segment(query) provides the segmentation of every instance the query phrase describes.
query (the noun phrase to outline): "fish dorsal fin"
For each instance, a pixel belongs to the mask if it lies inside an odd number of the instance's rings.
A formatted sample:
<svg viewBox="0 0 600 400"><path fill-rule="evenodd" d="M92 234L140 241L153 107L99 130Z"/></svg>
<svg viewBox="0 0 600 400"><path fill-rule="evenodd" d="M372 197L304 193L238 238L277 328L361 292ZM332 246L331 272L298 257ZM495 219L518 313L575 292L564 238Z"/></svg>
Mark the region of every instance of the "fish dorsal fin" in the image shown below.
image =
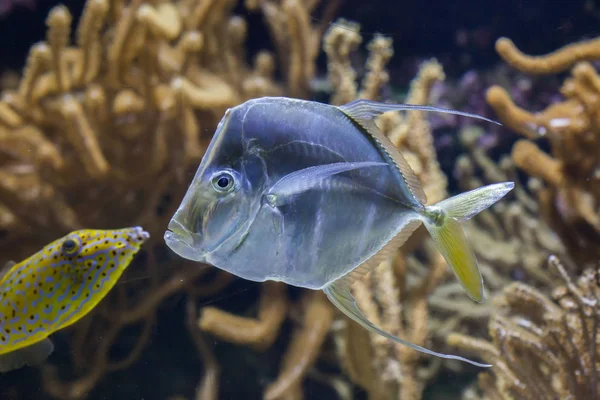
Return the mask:
<svg viewBox="0 0 600 400"><path fill-rule="evenodd" d="M384 103L363 99L359 99L338 107L346 113L351 114L356 118L370 120L385 112L400 111L419 111L458 115L481 120L501 126L503 125L496 121L475 114L448 109L430 106L406 104L394 104Z"/></svg>
<svg viewBox="0 0 600 400"><path fill-rule="evenodd" d="M0 355L0 372L2 373L21 368L26 365L33 366L43 363L52 352L54 347L50 339L46 338L42 340L26 347L21 348L11 352Z"/></svg>
<svg viewBox="0 0 600 400"><path fill-rule="evenodd" d="M454 110L429 106L405 104L392 104L376 102L364 99L360 99L338 107L343 112L354 121L363 127L384 149L396 164L414 197L422 204L426 204L426 197L420 182L397 148L391 142L377 127L373 121L374 118L385 112L398 111L415 111L434 112L448 114L458 115L481 120L499 125L500 123L478 115Z"/></svg>
<svg viewBox="0 0 600 400"><path fill-rule="evenodd" d="M339 107L346 115L368 132L371 136L382 148L394 163L400 172L415 200L422 205L426 204L427 200L420 181L408 163L397 148L393 144L381 131L376 125L372 119L379 114L373 114L363 110L363 108L367 108L369 104L357 104L347 107L357 102L354 102L347 105Z"/></svg>
<svg viewBox="0 0 600 400"><path fill-rule="evenodd" d="M370 272L374 268L378 266L400 248L408 239L412 234L421 224L421 220L412 220L402 227L399 233L382 247L380 250L367 260L349 273L334 282L339 286L345 285L350 291L350 288L354 282Z"/></svg>
<svg viewBox="0 0 600 400"><path fill-rule="evenodd" d="M331 283L322 289L334 305L347 316L368 330L383 336L393 341L411 348L417 351L442 358L460 360L481 367L491 367L491 365L480 363L458 356L438 353L395 336L377 327L360 311L350 290L352 283L358 278L369 272L373 268L377 266L401 246L420 225L420 220L414 220L405 225L401 231L372 257L349 274Z"/></svg>
<svg viewBox="0 0 600 400"><path fill-rule="evenodd" d="M16 265L16 262L12 261L7 261L0 271L0 281L4 278L9 271Z"/></svg>

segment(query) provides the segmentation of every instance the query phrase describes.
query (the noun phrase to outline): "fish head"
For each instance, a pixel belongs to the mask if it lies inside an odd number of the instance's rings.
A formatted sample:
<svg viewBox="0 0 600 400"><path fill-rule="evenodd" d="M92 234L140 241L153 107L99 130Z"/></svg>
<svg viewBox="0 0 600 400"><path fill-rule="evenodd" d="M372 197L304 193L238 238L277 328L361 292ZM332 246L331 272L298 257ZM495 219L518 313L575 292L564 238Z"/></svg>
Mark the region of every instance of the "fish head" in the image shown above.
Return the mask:
<svg viewBox="0 0 600 400"><path fill-rule="evenodd" d="M49 259L60 264L61 259L65 260L81 273L85 273L91 268L101 268L108 265L110 270L116 269L122 271L128 266L134 256L140 249L143 243L148 240L149 234L140 227L132 227L116 230L92 230L88 229L75 231L56 241L48 247L50 254Z"/></svg>
<svg viewBox="0 0 600 400"><path fill-rule="evenodd" d="M200 262L210 262L210 256L216 252L226 253L243 237L249 222L260 206L260 192L264 184L264 173L259 154L254 154L244 137L242 126L245 113L245 104L228 110L219 125L194 177L179 207L169 223L164 238L167 245L181 257Z"/></svg>

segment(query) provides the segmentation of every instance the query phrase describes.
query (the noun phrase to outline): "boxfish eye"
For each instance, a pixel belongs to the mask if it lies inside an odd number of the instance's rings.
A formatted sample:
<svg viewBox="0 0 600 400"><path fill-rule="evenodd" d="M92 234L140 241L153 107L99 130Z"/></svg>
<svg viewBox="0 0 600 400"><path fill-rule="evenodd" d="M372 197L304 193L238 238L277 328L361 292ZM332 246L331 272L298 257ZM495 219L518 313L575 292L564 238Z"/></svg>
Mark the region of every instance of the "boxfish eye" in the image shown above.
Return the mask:
<svg viewBox="0 0 600 400"><path fill-rule="evenodd" d="M212 181L212 185L215 190L222 193L230 191L234 186L234 178L230 173L226 172L220 172L213 176Z"/></svg>
<svg viewBox="0 0 600 400"><path fill-rule="evenodd" d="M66 239L63 243L61 248L62 252L66 255L74 255L79 249L79 247L78 242L72 239Z"/></svg>

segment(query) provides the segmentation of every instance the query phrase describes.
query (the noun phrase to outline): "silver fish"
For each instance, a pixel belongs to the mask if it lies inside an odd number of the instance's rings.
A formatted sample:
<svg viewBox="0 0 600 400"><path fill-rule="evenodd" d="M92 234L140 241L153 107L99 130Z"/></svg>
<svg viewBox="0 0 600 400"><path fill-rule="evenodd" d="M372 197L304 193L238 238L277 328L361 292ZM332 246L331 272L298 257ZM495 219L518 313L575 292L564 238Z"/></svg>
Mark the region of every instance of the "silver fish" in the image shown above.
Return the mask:
<svg viewBox="0 0 600 400"><path fill-rule="evenodd" d="M471 114L425 106L397 105L358 100L339 107L315 102L279 97L268 97L250 100L226 111L182 203L169 223L165 238L167 245L181 257L210 264L240 277L257 282L273 280L300 287L324 291L332 303L348 316L366 328L390 339L430 355L465 361L478 366L489 366L457 356L441 354L403 340L374 326L359 310L350 291L352 282L399 248L423 222L447 262L470 297L480 303L484 298L483 282L476 260L460 224L495 203L513 188L513 182L493 184L461 194L432 205L426 205L426 198L418 179L401 154L376 126L373 119L383 112L405 110L433 111L456 114L491 121Z"/></svg>

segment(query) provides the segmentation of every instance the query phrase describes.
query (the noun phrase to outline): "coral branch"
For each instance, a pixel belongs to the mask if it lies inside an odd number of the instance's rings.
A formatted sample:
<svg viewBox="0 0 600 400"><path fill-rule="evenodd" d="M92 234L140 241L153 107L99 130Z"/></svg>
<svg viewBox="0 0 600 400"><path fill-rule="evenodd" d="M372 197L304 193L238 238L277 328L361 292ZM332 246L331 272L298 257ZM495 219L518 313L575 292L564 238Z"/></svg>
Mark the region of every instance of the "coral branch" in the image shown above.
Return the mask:
<svg viewBox="0 0 600 400"><path fill-rule="evenodd" d="M246 318L233 315L213 307L206 307L202 309L202 313L198 323L201 329L210 333L224 340L238 344L248 344L259 350L268 348L276 338L282 323L286 316L288 304L285 285L273 282L264 284L261 295L257 319Z"/></svg>
<svg viewBox="0 0 600 400"><path fill-rule="evenodd" d="M595 60L600 58L600 39L594 39L568 45L547 55L539 56L529 56L519 51L511 40L507 38L499 38L496 43L496 50L505 61L515 68L524 72L536 74L551 74L561 72L567 69L577 62Z"/></svg>

